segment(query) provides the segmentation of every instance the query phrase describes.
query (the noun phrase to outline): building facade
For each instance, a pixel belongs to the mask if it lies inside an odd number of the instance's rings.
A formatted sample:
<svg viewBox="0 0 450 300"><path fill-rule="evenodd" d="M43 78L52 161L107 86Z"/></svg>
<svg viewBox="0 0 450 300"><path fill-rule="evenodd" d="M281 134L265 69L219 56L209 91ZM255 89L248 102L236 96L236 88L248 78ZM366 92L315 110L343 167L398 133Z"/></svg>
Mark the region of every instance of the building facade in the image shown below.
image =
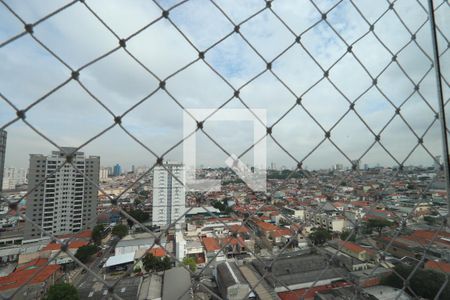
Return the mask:
<svg viewBox="0 0 450 300"><path fill-rule="evenodd" d="M37 154L30 155L29 179L29 193L26 204L26 216L38 224L46 231L56 235L78 232L95 226L97 216L96 209L98 201L98 189L100 161L100 157L96 156L85 157L83 152L77 152L73 154L72 163L77 167L78 171L69 163L58 169L66 160L66 154L74 152L75 148L62 148L63 152L59 151L54 151L48 156ZM26 221L24 235L24 240L40 239L43 235L40 230ZM44 184L38 184L48 176ZM40 186L33 190L35 184Z"/></svg>
<svg viewBox="0 0 450 300"><path fill-rule="evenodd" d="M0 192L2 191L3 175L5 163L6 147L7 136L7 132L3 130L0 130Z"/></svg>
<svg viewBox="0 0 450 300"><path fill-rule="evenodd" d="M108 178L110 174L109 169L107 168L101 168L100 171L100 179L103 180Z"/></svg>
<svg viewBox="0 0 450 300"><path fill-rule="evenodd" d="M12 190L16 188L16 186L26 184L27 182L27 169L23 168L16 168L10 167L8 168L4 168L3 172L3 189L6 190Z"/></svg>
<svg viewBox="0 0 450 300"><path fill-rule="evenodd" d="M122 169L120 165L118 164L116 164L113 168L113 176L120 176L122 173Z"/></svg>
<svg viewBox="0 0 450 300"><path fill-rule="evenodd" d="M349 224L345 217L340 214L336 213L316 213L312 211L307 211L305 215L305 219L317 227L321 227L333 232L341 232L349 228Z"/></svg>
<svg viewBox="0 0 450 300"><path fill-rule="evenodd" d="M184 214L186 210L185 199L184 176L184 169L182 164L170 163L165 163L164 166L159 166L155 167L153 177L153 192L152 215L152 225L160 226L164 227L178 220L179 223L183 223L185 218Z"/></svg>

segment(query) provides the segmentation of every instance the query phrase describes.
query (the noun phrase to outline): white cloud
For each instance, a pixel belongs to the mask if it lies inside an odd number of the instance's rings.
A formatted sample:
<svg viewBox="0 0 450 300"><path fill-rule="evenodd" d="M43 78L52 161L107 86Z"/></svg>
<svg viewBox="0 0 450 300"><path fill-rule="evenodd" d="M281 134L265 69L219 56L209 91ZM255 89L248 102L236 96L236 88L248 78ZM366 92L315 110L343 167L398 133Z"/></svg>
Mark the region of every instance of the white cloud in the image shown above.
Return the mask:
<svg viewBox="0 0 450 300"><path fill-rule="evenodd" d="M327 131L348 110L349 104L326 79L309 91L310 86L322 77L323 72L299 45L295 45L272 64L273 70L296 95L292 94L268 71L241 89L241 99L251 107L268 109L269 126L286 112L303 93L303 104ZM113 123L112 117L73 81L28 112L29 121L61 146L77 146ZM29 37L25 36L0 49L0 92L22 109L70 76L70 72ZM117 46L119 42L80 2L35 27L35 35L74 69ZM353 52L374 78L390 64L378 79L378 87L397 106L413 92L413 86L371 32L362 38L369 26L347 0L343 1L327 15L327 20L349 45L354 43ZM80 81L118 116L156 88L159 82L120 49L114 53L80 72ZM347 50L347 46L326 23L322 22L302 36L301 43L326 70L333 65L328 76L351 102L372 85L372 79ZM157 22L127 42L127 49L162 80L198 58L198 54L166 19ZM125 117L122 125L160 155L182 138L182 110L165 92L159 91ZM167 80L167 89L185 108L217 108L233 95L233 90L200 60ZM234 27L213 4L200 1L189 1L170 12L170 17L201 52L232 31ZM206 52L206 61L237 88L266 68L265 63L236 33ZM150 1L86 1L96 12L122 39L162 15L160 9ZM298 105L273 128L273 136L299 161L324 138L324 133ZM266 60L271 60L287 48L296 38L267 10L241 26L241 32ZM102 155L102 163L149 164L156 160L117 127L83 149L89 154ZM375 138L353 112L349 113L331 132L331 138L352 159L359 158ZM9 127L7 165L26 166L29 153L47 153L53 148L20 122ZM284 1L272 2L272 8L297 35L320 19L322 14L308 1ZM396 109L373 87L356 102L355 109L376 133L382 129ZM401 162L418 140L398 117L381 134L382 142ZM205 122L205 129L233 152L246 149L251 139L245 126ZM375 32L392 52L399 50L412 38L391 10L375 26ZM434 114L416 93L400 110L412 127L420 136L434 119ZM428 58L420 52L414 42L398 54L398 61L414 82L421 79L430 65ZM215 1L234 22L238 24L265 6L264 1ZM10 5L28 22L33 22L57 8L56 2L43 3L10 1ZM328 141L304 162L311 168L329 167L335 163L346 163L345 159ZM411 30L417 30L427 16L415 1L397 1L394 7ZM225 157L209 140L199 136L199 162L206 165L221 164ZM387 4L366 0L355 2L369 22L374 22L387 8ZM6 21L0 25L0 37L2 41L21 31L21 27L2 6L0 14ZM268 144L268 161L292 167L296 163L269 139ZM420 85L420 91L433 108L437 110L434 75L431 71ZM377 145L361 160L370 164L392 164L388 154ZM435 155L440 153L439 127L437 122L424 138L425 146ZM432 55L427 23L418 33L416 39L427 54ZM15 118L15 113L4 101L0 101L0 126ZM406 163L431 165L431 157L419 149ZM322 13L331 8L338 1L316 1ZM442 58L444 71L450 69L449 50ZM173 159L181 160L181 145L168 156ZM166 9L178 1L157 1ZM225 107L243 107L236 98ZM344 54L344 58L334 66L335 61ZM251 162L251 154L247 154L246 160ZM441 24L446 15L439 15Z"/></svg>

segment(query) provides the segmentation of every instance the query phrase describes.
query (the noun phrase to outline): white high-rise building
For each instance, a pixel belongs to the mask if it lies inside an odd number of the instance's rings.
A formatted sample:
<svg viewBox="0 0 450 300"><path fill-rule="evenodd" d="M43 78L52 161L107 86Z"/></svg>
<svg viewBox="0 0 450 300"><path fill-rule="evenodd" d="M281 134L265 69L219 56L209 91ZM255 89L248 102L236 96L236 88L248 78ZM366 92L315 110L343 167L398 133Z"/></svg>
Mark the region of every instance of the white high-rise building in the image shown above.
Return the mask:
<svg viewBox="0 0 450 300"><path fill-rule="evenodd" d="M3 189L6 190L12 190L16 188L16 186L26 184L27 182L27 169L21 168L7 167L9 168L5 168L4 172L3 183Z"/></svg>
<svg viewBox="0 0 450 300"><path fill-rule="evenodd" d="M343 170L343 165L338 163L339 164L335 164L333 168L334 170L339 171Z"/></svg>
<svg viewBox="0 0 450 300"><path fill-rule="evenodd" d="M184 168L182 164L180 164L165 162L164 166L159 166L155 167L153 175L153 190L152 225L166 227L180 218L178 223L183 223L185 219L184 214L186 210L185 197L185 189L183 184L185 176L184 172Z"/></svg>
<svg viewBox="0 0 450 300"><path fill-rule="evenodd" d="M109 169L107 168L101 168L100 171L100 180L103 180L108 179L108 178L110 174Z"/></svg>
<svg viewBox="0 0 450 300"><path fill-rule="evenodd" d="M29 195L26 199L26 216L31 219L46 231L58 235L77 232L95 227L97 215L96 211L98 199L98 189L100 161L100 157L96 156L85 157L83 152L75 152L72 157L72 162L77 168L79 172L69 163L58 169L66 160L67 155L73 152L76 148L62 148L63 152L59 151L54 151L48 156L37 154L30 154L29 181ZM34 226L29 222L25 222L24 240L40 239L43 235L39 229ZM38 184L48 176L44 184ZM40 186L33 190L35 184Z"/></svg>

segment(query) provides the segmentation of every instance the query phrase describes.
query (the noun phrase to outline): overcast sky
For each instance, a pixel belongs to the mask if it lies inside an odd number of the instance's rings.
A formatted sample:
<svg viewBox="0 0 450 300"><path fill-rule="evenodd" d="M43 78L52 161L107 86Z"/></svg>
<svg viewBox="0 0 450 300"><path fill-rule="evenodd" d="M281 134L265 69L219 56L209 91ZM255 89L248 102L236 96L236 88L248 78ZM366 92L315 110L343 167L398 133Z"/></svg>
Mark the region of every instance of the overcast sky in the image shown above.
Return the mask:
<svg viewBox="0 0 450 300"><path fill-rule="evenodd" d="M272 2L272 9L298 35L321 19L321 12L327 11L339 2L327 15L327 20L341 38L323 21L302 35L299 44L294 44L295 36L267 9L240 26L240 32L265 60L272 63L273 74L267 71L240 90L240 96L249 108L267 109L267 126L271 126L296 103L297 97L302 96L302 104L326 131L331 129L331 140L352 160L360 157L374 141L374 136L352 110L334 127L335 123L348 111L349 104L333 84L351 101L356 101L355 110L377 135L395 114L395 108L408 99L401 107L401 112L408 125L398 116L381 132L381 143L399 161L403 161L418 141L409 126L420 136L431 126L423 139L425 146L433 156L441 154L440 125L434 119L438 106L434 71L427 73L431 62L412 39L404 24L414 33L427 20L427 14L416 1L399 1L374 25L374 32L389 50L383 47L373 33L365 34L370 28L349 1L315 1L317 8L308 0L280 0ZM237 34L232 34L213 48L209 47L233 31L234 26L210 1L198 0L184 3L170 11L170 18L199 51L207 50L204 60L231 84L233 89L200 59L167 80L167 90L185 108L217 108L223 104L246 82L266 69L266 62ZM71 81L27 112L27 120L59 146L78 146L112 124L114 118L75 82ZM0 49L0 92L21 110L70 77L70 70L53 57L28 34ZM82 3L78 2L33 28L34 35L72 68L76 69L116 47L119 42ZM158 87L159 82L123 50L119 50L80 71L80 81L116 115L120 115ZM161 19L126 42L126 49L162 80L197 59L198 53L167 19ZM183 109L164 91L160 90L124 117L123 126L144 144L160 155L183 138ZM119 37L125 38L161 16L161 8L151 1L105 1L85 1ZM273 137L299 162L324 139L324 132L298 104L273 127ZM104 166L120 163L127 168L131 165L150 165L157 159L131 138L118 126L81 149L89 155L100 155ZM20 121L8 127L7 166L27 167L30 152L47 154L55 148ZM254 142L252 122L209 121L204 124L204 130L230 153L240 154ZM70 1L11 1L6 1L26 23L32 23ZM215 0L217 4L234 23L240 23L265 6L265 1ZM328 168L337 163L349 165L347 159L327 140L303 162L310 168ZM197 163L204 165L223 166L227 155L199 131L197 135ZM23 31L23 26L4 6L0 5L0 43ZM290 167L297 165L272 139L267 138L267 163ZM369 22L374 22L389 7L386 1L354 1ZM377 143L361 160L362 165L394 165L394 160ZM420 145L406 161L406 165L433 165L431 156ZM431 58L432 54L429 23L416 33L416 41ZM15 118L15 111L0 98L0 127ZM439 24L450 24L450 7L445 3L437 13ZM165 158L182 161L182 145L179 145ZM442 70L450 70L450 50L442 56ZM237 99L232 99L224 108L245 108ZM166 10L178 1L155 1ZM329 77L312 86L324 76L317 62L326 70L330 68ZM450 38L450 26L441 26L443 33ZM253 158L251 151L242 158L249 164ZM440 35L441 52L449 46ZM401 49L396 58L403 70L390 60ZM411 80L421 82L417 93ZM445 98L449 99L450 89L444 85ZM353 55L347 52L347 44L353 44ZM367 72L377 79L377 90ZM308 55L305 49L314 56L315 62ZM401 16L404 26L399 20L396 13ZM419 1L426 7L428 1Z"/></svg>

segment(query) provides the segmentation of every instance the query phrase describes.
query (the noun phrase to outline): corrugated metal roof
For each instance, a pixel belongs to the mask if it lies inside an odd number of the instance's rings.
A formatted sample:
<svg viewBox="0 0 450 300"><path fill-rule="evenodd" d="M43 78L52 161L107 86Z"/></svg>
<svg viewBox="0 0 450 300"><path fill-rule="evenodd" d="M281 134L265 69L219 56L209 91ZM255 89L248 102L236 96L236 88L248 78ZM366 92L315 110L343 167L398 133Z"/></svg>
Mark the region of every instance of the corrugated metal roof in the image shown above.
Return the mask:
<svg viewBox="0 0 450 300"><path fill-rule="evenodd" d="M103 267L109 267L123 264L133 262L135 253L133 252L129 253L127 253L119 255L112 256L108 258Z"/></svg>

